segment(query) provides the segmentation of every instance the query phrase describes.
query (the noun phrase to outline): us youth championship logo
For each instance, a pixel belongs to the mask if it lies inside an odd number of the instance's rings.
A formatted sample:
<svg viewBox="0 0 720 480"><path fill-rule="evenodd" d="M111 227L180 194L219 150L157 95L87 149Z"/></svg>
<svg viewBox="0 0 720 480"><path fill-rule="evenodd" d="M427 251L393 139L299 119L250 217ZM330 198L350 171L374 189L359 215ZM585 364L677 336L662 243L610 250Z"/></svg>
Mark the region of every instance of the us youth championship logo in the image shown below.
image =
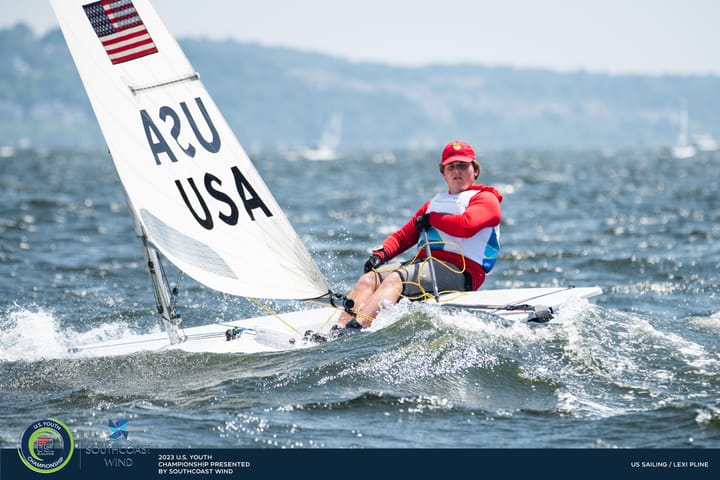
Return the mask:
<svg viewBox="0 0 720 480"><path fill-rule="evenodd" d="M21 438L18 450L19 455L23 463L30 469L39 473L53 473L65 467L71 459L74 449L74 440L70 431L63 423L55 419L46 419L34 423L26 429Z"/></svg>

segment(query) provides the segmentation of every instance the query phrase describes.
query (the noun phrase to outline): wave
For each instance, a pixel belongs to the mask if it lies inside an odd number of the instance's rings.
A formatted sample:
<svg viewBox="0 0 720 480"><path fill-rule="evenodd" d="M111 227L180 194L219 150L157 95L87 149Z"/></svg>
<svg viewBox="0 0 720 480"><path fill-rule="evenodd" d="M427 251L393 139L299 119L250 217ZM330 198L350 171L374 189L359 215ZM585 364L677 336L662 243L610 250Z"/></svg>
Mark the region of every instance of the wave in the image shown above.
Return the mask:
<svg viewBox="0 0 720 480"><path fill-rule="evenodd" d="M125 396L182 405L228 404L237 407L258 404L282 404L285 398L294 405L325 405L329 408L377 396L398 405L410 403L502 415L533 411L579 418L602 418L656 410L687 401L691 391L693 404L703 405L700 416L718 417L715 399L720 397L720 354L701 340L720 329L720 313L681 320L691 327L681 336L676 324L663 324L660 320L577 301L565 305L557 317L545 325L506 321L493 316L405 302L382 312L368 335L356 335L308 349L248 355L171 352L146 353L114 358L85 358L69 355L67 348L74 344L104 341L141 335L125 322L105 323L82 332L63 326L53 312L39 307L13 307L0 316L0 362L36 363L26 368L48 370L42 362L65 360L52 366L86 395ZM105 378L100 388L97 377ZM104 375L111 368L115 375Z"/></svg>
<svg viewBox="0 0 720 480"><path fill-rule="evenodd" d="M0 361L9 362L36 362L54 359L62 359L70 357L69 348L79 344L96 343L120 339L129 339L141 335L124 322L102 323L86 331L78 331L64 324L51 309L35 306L25 306L14 305L8 307L0 316Z"/></svg>
<svg viewBox="0 0 720 480"><path fill-rule="evenodd" d="M720 394L720 356L708 345L674 332L674 327L636 314L620 312L579 301L565 307L557 318L545 325L501 321L491 316L445 311L426 305L405 305L379 316L375 333L348 346L346 368L336 369L317 379L305 378L318 384L349 388L363 386L365 390L396 395L400 398L442 398L458 408L482 410L488 412L539 411L584 418L601 418L659 409L686 399L688 390L693 392L693 401L715 411L714 401ZM717 328L717 316L691 320L703 328Z"/></svg>

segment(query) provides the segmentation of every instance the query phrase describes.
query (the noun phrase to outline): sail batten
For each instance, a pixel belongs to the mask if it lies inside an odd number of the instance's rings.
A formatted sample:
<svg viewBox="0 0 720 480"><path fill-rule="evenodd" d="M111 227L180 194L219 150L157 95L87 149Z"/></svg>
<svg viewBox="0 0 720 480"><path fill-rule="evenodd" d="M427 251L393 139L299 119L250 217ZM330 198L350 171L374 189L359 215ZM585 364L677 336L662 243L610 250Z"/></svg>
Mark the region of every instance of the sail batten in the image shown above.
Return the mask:
<svg viewBox="0 0 720 480"><path fill-rule="evenodd" d="M135 94L137 94L143 91L174 84L177 83L192 81L196 81L200 79L199 75L196 71L195 73L189 74L176 78L166 80L155 83L150 85L140 86L129 86L130 90Z"/></svg>
<svg viewBox="0 0 720 480"><path fill-rule="evenodd" d="M104 29L123 28L103 19L105 3L85 0L51 0L63 32L134 213L151 243L176 266L198 281L216 290L236 295L266 298L301 299L320 297L328 291L327 283L289 221L203 85L198 75L148 0L132 0L134 28L140 28L152 42L155 51L147 50L141 55L119 61L116 52L102 42L110 34ZM126 55L132 56L135 52L128 49Z"/></svg>

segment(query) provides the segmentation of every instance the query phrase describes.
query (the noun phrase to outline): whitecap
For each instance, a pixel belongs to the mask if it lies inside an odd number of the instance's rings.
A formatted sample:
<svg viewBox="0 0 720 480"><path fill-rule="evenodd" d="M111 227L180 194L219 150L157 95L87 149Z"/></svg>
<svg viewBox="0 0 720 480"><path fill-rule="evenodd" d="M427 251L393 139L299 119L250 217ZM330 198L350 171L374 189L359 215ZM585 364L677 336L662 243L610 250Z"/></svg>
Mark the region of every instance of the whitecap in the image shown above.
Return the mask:
<svg viewBox="0 0 720 480"><path fill-rule="evenodd" d="M0 361L26 361L31 362L70 357L83 357L102 356L102 351L94 352L90 350L80 353L70 353L70 349L82 345L98 343L121 339L131 339L142 334L131 330L129 326L123 323L104 323L83 332L76 331L71 328L62 326L62 319L57 318L56 314L51 310L40 307L27 307L15 306L0 317Z"/></svg>

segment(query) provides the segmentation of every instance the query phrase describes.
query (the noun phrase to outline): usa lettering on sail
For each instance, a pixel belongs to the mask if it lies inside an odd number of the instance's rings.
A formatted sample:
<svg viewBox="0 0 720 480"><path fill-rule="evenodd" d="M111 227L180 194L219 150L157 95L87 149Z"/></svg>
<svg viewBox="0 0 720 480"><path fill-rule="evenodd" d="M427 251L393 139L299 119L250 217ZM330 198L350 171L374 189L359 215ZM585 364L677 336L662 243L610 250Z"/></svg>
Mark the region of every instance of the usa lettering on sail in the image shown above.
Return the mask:
<svg viewBox="0 0 720 480"><path fill-rule="evenodd" d="M256 221L256 213L262 213L268 218L274 216L256 190L237 166L232 166L230 170L233 180L232 185L224 184L218 175L206 171L199 181L192 177L174 180L178 193L184 204L198 224L209 231L215 227L215 218L231 226L237 225L240 219L240 211L237 200L238 196L247 217L252 221ZM180 115L177 110L169 106L161 106L157 112L157 120L167 127L175 144L184 155L192 159L196 156L199 147L212 154L219 153L222 144L220 136L200 97L195 97L195 103L205 122L203 130L209 131L209 139L205 137L186 102L179 102ZM180 161L150 113L144 109L139 112L149 147L153 154L157 167L162 165L162 159L169 159L172 163ZM190 141L181 142L183 131L188 127L193 132L197 145ZM229 192L237 193L235 200ZM210 204L208 197L215 201ZM212 206L216 207L213 214Z"/></svg>

